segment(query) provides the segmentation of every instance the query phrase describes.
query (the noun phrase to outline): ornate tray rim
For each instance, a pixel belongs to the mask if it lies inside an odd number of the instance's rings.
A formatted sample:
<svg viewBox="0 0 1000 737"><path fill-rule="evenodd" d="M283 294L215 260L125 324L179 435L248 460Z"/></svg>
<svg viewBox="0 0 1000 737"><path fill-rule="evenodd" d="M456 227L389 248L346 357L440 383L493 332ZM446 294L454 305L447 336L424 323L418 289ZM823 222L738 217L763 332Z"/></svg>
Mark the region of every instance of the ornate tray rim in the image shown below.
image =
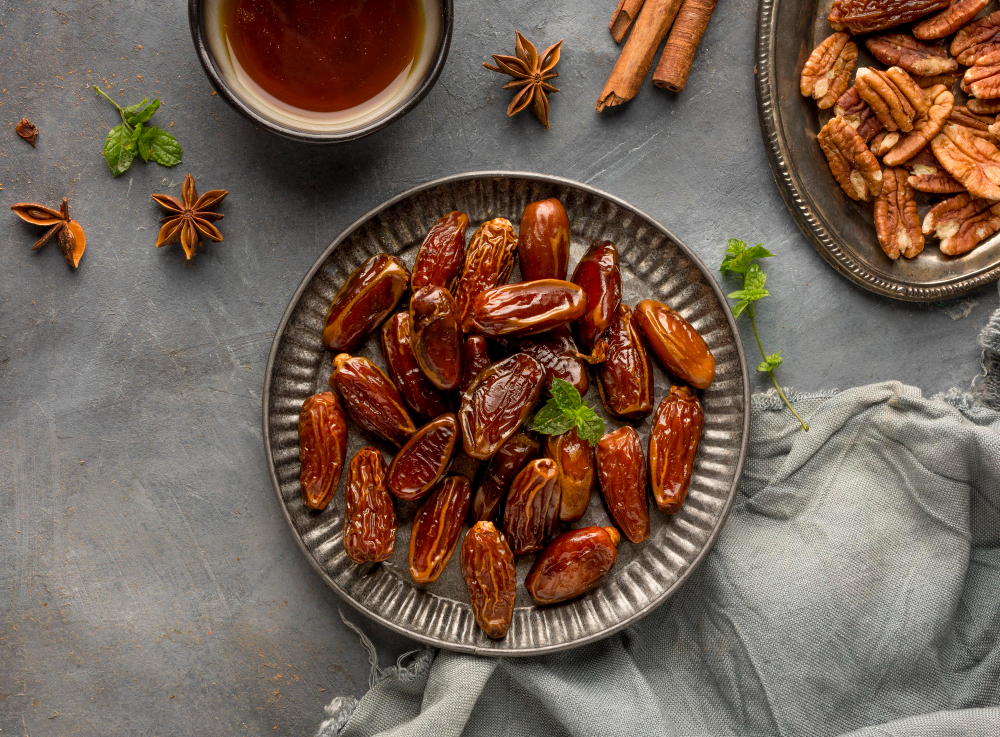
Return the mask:
<svg viewBox="0 0 1000 737"><path fill-rule="evenodd" d="M302 296L313 278L333 252L358 228L371 218L416 194L442 185L464 180L490 178L519 178L571 186L611 201L631 211L668 237L703 275L721 304L728 305L724 292L707 267L691 249L658 221L620 198L581 182L558 176L522 171L489 170L463 172L443 177L409 188L376 206L347 226L317 258L293 293L277 327L266 364L262 398L262 420L263 442L271 485L282 514L299 550L322 580L355 610L386 628L421 643L457 652L498 657L525 657L573 649L605 638L641 619L672 597L704 559L713 547L730 513L744 470L748 450L751 408L751 398L748 365L738 327L730 310L724 310L729 328L736 337L735 344L741 371L744 408L742 441L737 458L734 477L717 522L689 567L679 575L676 581L645 607L613 626L570 642L504 651L454 643L413 632L360 605L326 572L306 546L298 532L282 496L271 447L268 398L270 394L274 368L283 334Z"/></svg>
<svg viewBox="0 0 1000 737"><path fill-rule="evenodd" d="M853 256L829 231L803 195L803 187L789 165L789 150L776 104L776 72L771 62L775 54L776 34L776 9L780 0L759 0L756 26L755 85L759 122L771 170L781 196L796 223L822 257L849 280L874 293L903 301L916 302L931 302L963 296L1000 278L1000 261L974 275L957 278L942 285L922 287L885 278L871 271L866 264Z"/></svg>

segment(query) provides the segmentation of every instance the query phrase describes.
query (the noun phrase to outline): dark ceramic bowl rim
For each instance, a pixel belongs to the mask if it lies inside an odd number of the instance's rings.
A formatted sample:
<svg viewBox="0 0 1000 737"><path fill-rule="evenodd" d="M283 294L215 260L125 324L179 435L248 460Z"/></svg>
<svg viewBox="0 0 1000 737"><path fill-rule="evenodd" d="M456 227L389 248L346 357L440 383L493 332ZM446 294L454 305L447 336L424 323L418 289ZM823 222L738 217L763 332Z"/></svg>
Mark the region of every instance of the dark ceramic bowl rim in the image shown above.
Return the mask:
<svg viewBox="0 0 1000 737"><path fill-rule="evenodd" d="M189 0L189 22L196 53L209 80L217 92L237 111L257 126L292 140L310 143L342 143L356 140L375 132L404 116L420 102L435 84L442 70L450 50L454 13L453 0L438 0L441 8L441 31L432 64L420 84L402 103L375 119L359 127L341 131L307 131L274 121L264 116L246 103L229 85L223 77L208 46L203 26L203 8L207 0Z"/></svg>

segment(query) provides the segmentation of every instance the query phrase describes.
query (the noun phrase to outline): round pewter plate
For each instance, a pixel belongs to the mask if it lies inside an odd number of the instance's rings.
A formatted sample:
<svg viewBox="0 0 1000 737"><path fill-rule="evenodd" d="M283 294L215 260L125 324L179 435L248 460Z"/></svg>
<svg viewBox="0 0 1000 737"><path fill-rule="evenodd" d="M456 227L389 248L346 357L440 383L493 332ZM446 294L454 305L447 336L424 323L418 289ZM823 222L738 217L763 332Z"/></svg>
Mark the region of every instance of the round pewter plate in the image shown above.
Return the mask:
<svg viewBox="0 0 1000 737"><path fill-rule="evenodd" d="M278 327L266 369L263 405L264 444L273 486L283 512L301 550L325 582L361 612L389 628L426 643L452 650L498 656L530 655L566 649L605 637L644 616L672 595L708 552L728 515L743 468L749 429L749 379L737 328L720 289L697 258L666 229L625 202L582 184L551 176L503 172L457 174L409 190L380 205L345 230L318 259L296 291ZM656 298L674 307L701 332L717 359L717 379L703 395L706 423L687 500L680 512L668 518L651 505L651 537L637 546L622 538L615 567L596 589L577 599L550 607L536 607L522 585L534 556L518 558L517 608L507 637L493 642L475 624L456 551L439 580L427 587L413 583L408 574L409 529L417 504L397 502L399 521L394 554L382 564L354 565L343 551L344 481L327 508L318 513L305 508L300 497L297 425L301 404L311 394L327 390L333 359L320 340L328 304L347 276L371 255L382 252L399 255L410 268L425 233L438 218L455 208L470 214L469 236L482 221L503 216L517 223L526 203L550 197L560 198L572 223L570 273L592 240L613 239L620 251L624 299L631 307L642 298ZM388 463L394 450L350 424L347 458L366 445L380 446ZM575 526L611 524L595 489L588 512ZM359 352L384 368L377 332ZM597 406L609 429L620 426L603 412L593 380L586 401ZM666 394L671 381L656 366L656 401ZM474 473L460 453L451 473ZM636 425L646 447L650 419Z"/></svg>
<svg viewBox="0 0 1000 737"><path fill-rule="evenodd" d="M928 238L923 251L915 259L890 260L883 252L876 237L872 203L854 202L843 192L835 180L815 137L833 111L819 111L812 99L803 97L799 92L800 76L806 60L817 44L832 33L827 18L833 0L760 0L758 7L755 74L760 125L773 174L781 194L795 221L826 261L852 281L873 292L905 301L928 302L960 296L1000 278L1000 234L995 235L964 255L949 258L940 252L936 238ZM877 64L860 41L858 67ZM917 198L921 219L934 200L918 192Z"/></svg>

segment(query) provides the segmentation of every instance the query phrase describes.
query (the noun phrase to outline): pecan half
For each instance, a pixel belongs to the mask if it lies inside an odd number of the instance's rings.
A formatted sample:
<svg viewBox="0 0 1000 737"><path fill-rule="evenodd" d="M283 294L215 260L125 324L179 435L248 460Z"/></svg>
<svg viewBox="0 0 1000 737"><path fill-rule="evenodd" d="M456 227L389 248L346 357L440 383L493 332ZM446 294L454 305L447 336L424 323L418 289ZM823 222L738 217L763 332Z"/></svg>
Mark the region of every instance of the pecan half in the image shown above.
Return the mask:
<svg viewBox="0 0 1000 737"><path fill-rule="evenodd" d="M861 97L871 106L879 120L887 130L909 132L913 127L913 120L927 110L927 104L923 92L906 71L898 67L891 67L884 72L868 68L858 69L855 83Z"/></svg>
<svg viewBox="0 0 1000 737"><path fill-rule="evenodd" d="M915 120L913 130L903 135L899 141L883 158L884 163L889 166L897 166L908 160L926 146L933 137L937 135L953 111L954 95L942 84L926 90L930 105L926 113Z"/></svg>
<svg viewBox="0 0 1000 737"><path fill-rule="evenodd" d="M923 77L958 71L958 63L955 59L949 58L944 46L924 44L905 34L893 33L868 38L865 42L866 47L875 58L888 66L899 66L911 74Z"/></svg>
<svg viewBox="0 0 1000 737"><path fill-rule="evenodd" d="M855 85L851 85L840 97L834 107L834 114L841 117L854 128L866 143L870 141L882 130L882 126L871 107L860 96Z"/></svg>
<svg viewBox="0 0 1000 737"><path fill-rule="evenodd" d="M964 187L947 172L940 164L929 147L925 147L903 165L910 171L908 182L915 190L930 193L950 194L965 191Z"/></svg>
<svg viewBox="0 0 1000 737"><path fill-rule="evenodd" d="M980 57L966 70L961 83L961 89L968 94L980 99L1000 99L1000 48Z"/></svg>
<svg viewBox="0 0 1000 737"><path fill-rule="evenodd" d="M874 155L878 157L882 157L891 151L895 145L899 142L901 135L898 131L887 131L883 129L872 140L869 144L869 148Z"/></svg>
<svg viewBox="0 0 1000 737"><path fill-rule="evenodd" d="M926 40L943 38L952 34L964 26L989 4L990 0L957 0L947 8L936 15L913 25L913 34L917 39Z"/></svg>
<svg viewBox="0 0 1000 737"><path fill-rule="evenodd" d="M976 247L980 242L1000 229L1000 204L973 197L967 193L963 193L939 203L929 210L924 219L922 229L925 235L934 234L939 238L941 251L946 255L955 256L965 253Z"/></svg>
<svg viewBox="0 0 1000 737"><path fill-rule="evenodd" d="M985 17L973 21L957 32L950 46L950 51L960 64L967 66L973 65L978 58L1000 47L1000 10Z"/></svg>
<svg viewBox="0 0 1000 737"><path fill-rule="evenodd" d="M846 30L856 35L890 28L911 22L931 13L941 10L949 5L952 0L834 0L828 19L832 27L839 31Z"/></svg>
<svg viewBox="0 0 1000 737"><path fill-rule="evenodd" d="M976 136L990 140L995 146L997 142L994 135L990 132L989 127L995 123L995 116L980 116L970 110L965 106L954 106L947 122L964 127L971 133Z"/></svg>
<svg viewBox="0 0 1000 737"><path fill-rule="evenodd" d="M897 260L901 255L907 258L913 258L923 249L924 239L913 190L907 181L908 173L901 168L887 168L884 173L884 181L882 191L875 201L874 214L877 236L884 252L890 259Z"/></svg>
<svg viewBox="0 0 1000 737"><path fill-rule="evenodd" d="M817 135L817 139L827 159L834 177L848 196L855 200L867 200L878 195L882 187L882 172L878 161L855 130L841 118L837 117L830 120Z"/></svg>
<svg viewBox="0 0 1000 737"><path fill-rule="evenodd" d="M940 84L951 90L961 75L956 72L955 74L941 74L929 76L914 76L913 79L923 90Z"/></svg>
<svg viewBox="0 0 1000 737"><path fill-rule="evenodd" d="M972 98L967 101L966 106L969 111L978 115L995 115L1000 113L1000 99L990 100L983 100Z"/></svg>
<svg viewBox="0 0 1000 737"><path fill-rule="evenodd" d="M941 131L932 141L931 146L936 157L943 167L974 196L994 200L1000 200L1000 150L988 141L973 135L965 128L949 123L944 126Z"/></svg>
<svg viewBox="0 0 1000 737"><path fill-rule="evenodd" d="M857 45L850 41L850 37L847 33L839 32L833 34L820 43L813 51L804 66L800 82L800 91L803 96L815 98L819 109L825 109L832 107L839 97L850 86L850 78L856 65L858 52Z"/></svg>

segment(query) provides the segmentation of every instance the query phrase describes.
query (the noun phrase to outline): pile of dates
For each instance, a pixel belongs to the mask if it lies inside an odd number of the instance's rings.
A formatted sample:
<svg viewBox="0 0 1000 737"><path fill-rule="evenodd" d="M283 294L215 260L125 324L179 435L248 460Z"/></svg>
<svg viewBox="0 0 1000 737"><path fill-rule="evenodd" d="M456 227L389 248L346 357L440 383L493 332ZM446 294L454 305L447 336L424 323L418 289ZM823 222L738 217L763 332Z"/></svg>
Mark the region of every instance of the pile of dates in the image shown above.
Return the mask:
<svg viewBox="0 0 1000 737"><path fill-rule="evenodd" d="M594 242L568 279L570 224L560 201L551 198L527 205L517 233L510 221L499 217L479 225L466 249L467 214L452 212L439 219L420 246L411 274L398 258L383 253L369 259L349 277L332 300L325 322L322 341L334 353L331 391L309 397L302 405L299 426L302 495L307 508L324 510L338 487L346 457L348 417L363 431L399 448L387 466L379 449L365 446L346 465L344 548L356 564L384 561L393 554L397 525L396 500L419 503L409 538L409 572L414 582L427 585L439 578L461 541L460 565L477 623L490 638L504 637L512 621L516 588L515 555L537 555L524 586L537 604L550 604L576 597L594 587L614 566L621 535L638 544L650 534L648 487L661 511L674 514L684 502L705 418L696 391L706 389L715 377L715 360L700 334L677 313L655 300L643 300L633 310L621 302L622 284L617 248L609 241ZM528 429L530 420L556 378L570 382L583 397L589 390L592 363L603 407L624 423L593 446L573 429L561 435L537 436ZM647 465L639 435L631 425L654 412L654 386L650 353L680 381L659 402L650 434ZM584 515L597 484L614 526L561 530ZM386 371L355 352L378 329ZM460 453L480 463L474 480L448 471ZM523 281L508 284L516 257ZM396 311L408 291L408 309Z"/></svg>

